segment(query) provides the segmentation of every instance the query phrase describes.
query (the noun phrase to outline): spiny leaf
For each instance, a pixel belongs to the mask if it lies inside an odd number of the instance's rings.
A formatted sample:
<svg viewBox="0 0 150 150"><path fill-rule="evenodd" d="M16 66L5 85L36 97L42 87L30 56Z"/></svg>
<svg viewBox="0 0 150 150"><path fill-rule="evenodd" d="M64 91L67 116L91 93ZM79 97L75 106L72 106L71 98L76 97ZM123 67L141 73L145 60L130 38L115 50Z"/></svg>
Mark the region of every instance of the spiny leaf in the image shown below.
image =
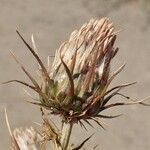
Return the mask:
<svg viewBox="0 0 150 150"><path fill-rule="evenodd" d="M85 139L80 145L75 148L71 149L74 150L80 150L89 139L90 141L91 137L95 134L92 134L92 135Z"/></svg>
<svg viewBox="0 0 150 150"><path fill-rule="evenodd" d="M98 101L106 95L106 91L111 82L115 77L115 76L121 72L125 66L126 65L122 65L109 79L101 94L102 95L99 95L93 99L95 100L91 101L93 102L91 103L85 108L84 113L84 114L94 106L97 102Z"/></svg>
<svg viewBox="0 0 150 150"><path fill-rule="evenodd" d="M113 91L114 90L119 88L123 88L129 86L136 84L138 82L133 82L131 83L124 84L117 86L116 86L106 92L106 95Z"/></svg>
<svg viewBox="0 0 150 150"><path fill-rule="evenodd" d="M99 125L102 129L106 130L104 127L99 121L92 117L89 118L91 119Z"/></svg>
<svg viewBox="0 0 150 150"><path fill-rule="evenodd" d="M117 106L126 105L126 103L122 102L117 102L119 103L115 103L107 105L102 107L101 110L102 111L109 108Z"/></svg>
<svg viewBox="0 0 150 150"><path fill-rule="evenodd" d="M45 103L36 102L26 101L29 103L42 107L47 109L50 110L52 106L49 105L48 107ZM54 107L54 106L53 105L53 107Z"/></svg>
<svg viewBox="0 0 150 150"><path fill-rule="evenodd" d="M101 102L102 104L103 107L106 103L108 103L110 99L116 95L117 95L117 93L122 89L120 88L118 89L110 95L108 97L104 98L105 99Z"/></svg>
<svg viewBox="0 0 150 150"><path fill-rule="evenodd" d="M112 58L115 57L115 56L119 50L118 46L114 51Z"/></svg>
<svg viewBox="0 0 150 150"><path fill-rule="evenodd" d="M26 86L36 91L36 88L34 86L30 85L29 84L19 80L10 80L5 82L1 83L3 84L6 84L14 82L17 82Z"/></svg>
<svg viewBox="0 0 150 150"><path fill-rule="evenodd" d="M110 42L111 46L113 46L116 40L117 36L118 35L114 35L113 37L112 35L112 38Z"/></svg>
<svg viewBox="0 0 150 150"><path fill-rule="evenodd" d="M112 81L124 68L125 66L125 64L121 66L113 75L109 78L107 83L103 91L104 94L105 92Z"/></svg>
<svg viewBox="0 0 150 150"><path fill-rule="evenodd" d="M109 79L101 94L102 95L98 95L93 101L85 110L86 113L92 106L93 108L93 104L94 106L97 102L98 100L99 102L99 98L100 99L106 95L106 91L108 87L111 82L115 77L115 76L121 72L125 66L126 65L122 65Z"/></svg>
<svg viewBox="0 0 150 150"><path fill-rule="evenodd" d="M39 94L40 95L42 96L44 101L47 99L47 96L42 92L40 87L36 81L24 67L19 61L15 55L11 50L10 52L11 54L15 60L20 66L23 71L28 77L35 87L36 90Z"/></svg>
<svg viewBox="0 0 150 150"><path fill-rule="evenodd" d="M122 114L118 115L111 116L98 114L98 115L93 116L96 117L109 119L116 118L122 116Z"/></svg>
<svg viewBox="0 0 150 150"><path fill-rule="evenodd" d="M130 98L130 97L125 95L121 93L117 93L116 95L119 95L133 102L135 102L137 101ZM150 106L150 104L142 103L144 102L140 102L138 103L144 106ZM144 101L150 99L150 98L146 98L145 100L144 98ZM142 99L142 101L143 101L143 100Z"/></svg>
<svg viewBox="0 0 150 150"><path fill-rule="evenodd" d="M82 122L83 121L79 120L80 126L82 127L87 131L88 131L86 127Z"/></svg>
<svg viewBox="0 0 150 150"><path fill-rule="evenodd" d="M71 97L74 96L74 84L73 80L72 75L68 67L63 60L61 55L60 53L60 58L63 65L68 76L70 84L70 95Z"/></svg>
<svg viewBox="0 0 150 150"><path fill-rule="evenodd" d="M118 93L115 94L118 95L119 95L127 99L130 99L130 97L118 92Z"/></svg>
<svg viewBox="0 0 150 150"><path fill-rule="evenodd" d="M10 52L11 54L15 60L20 66L23 71L28 77L35 86L37 89L37 90L41 91L41 90L38 84L35 80L30 74L19 61L15 55L11 50Z"/></svg>
<svg viewBox="0 0 150 150"><path fill-rule="evenodd" d="M85 122L93 128L94 128L92 124L86 119L83 119Z"/></svg>
<svg viewBox="0 0 150 150"><path fill-rule="evenodd" d="M31 95L27 90L23 88L24 92L33 100L35 101L39 101L39 98L36 98Z"/></svg>
<svg viewBox="0 0 150 150"><path fill-rule="evenodd" d="M150 106L150 104L147 104L143 102L150 99L150 97L149 97L147 98L146 98L142 100L137 101L130 98L128 99L134 103L139 102L139 104L143 105L144 106Z"/></svg>
<svg viewBox="0 0 150 150"><path fill-rule="evenodd" d="M21 35L17 29L16 31L17 33L21 39L28 48L33 55L36 59L41 67L44 74L47 80L51 80L50 79L49 75L44 65L43 64L43 63L37 54L34 50L33 48L32 50L32 48L25 40Z"/></svg>
<svg viewBox="0 0 150 150"><path fill-rule="evenodd" d="M147 106L149 106L149 104L142 103L145 101L149 99L150 99L150 97L147 98L142 100L129 102L125 103L127 102L119 102L107 105L103 107L102 107L101 111L102 111L109 108L117 106L128 105L132 105L139 104Z"/></svg>

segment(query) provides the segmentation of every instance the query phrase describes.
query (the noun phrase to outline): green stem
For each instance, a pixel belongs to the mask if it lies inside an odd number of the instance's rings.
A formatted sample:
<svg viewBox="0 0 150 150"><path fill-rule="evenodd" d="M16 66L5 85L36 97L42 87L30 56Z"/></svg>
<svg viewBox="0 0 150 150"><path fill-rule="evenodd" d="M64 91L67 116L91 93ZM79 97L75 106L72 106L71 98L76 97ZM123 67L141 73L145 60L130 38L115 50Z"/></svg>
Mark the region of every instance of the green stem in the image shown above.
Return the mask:
<svg viewBox="0 0 150 150"><path fill-rule="evenodd" d="M73 124L71 123L64 123L62 128L61 141L60 139L61 144L61 148L58 149L60 150L67 150L70 138L72 130Z"/></svg>

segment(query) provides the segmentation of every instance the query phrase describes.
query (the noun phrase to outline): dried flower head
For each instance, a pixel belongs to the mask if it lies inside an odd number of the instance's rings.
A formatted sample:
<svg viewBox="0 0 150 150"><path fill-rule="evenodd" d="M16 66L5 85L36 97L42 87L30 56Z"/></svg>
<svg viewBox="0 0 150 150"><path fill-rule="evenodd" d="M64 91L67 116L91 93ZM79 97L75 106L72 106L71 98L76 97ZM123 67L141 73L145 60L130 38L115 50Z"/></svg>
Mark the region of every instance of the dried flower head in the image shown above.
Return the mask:
<svg viewBox="0 0 150 150"><path fill-rule="evenodd" d="M109 81L110 63L112 59L115 55L118 50L119 49L114 47L114 43L116 39L116 36L114 32L114 27L111 21L107 17L100 20L94 20L93 18L90 22L83 25L80 30L77 30L72 33L68 41L63 43L60 47L56 52L54 61L50 75L50 77L53 81L53 87L50 91L50 96L55 105L60 108L55 112L61 113L60 110L62 111L65 119L69 121L92 117L93 115L97 115L101 110L103 106L102 104L104 100L105 93L108 85L107 85Z"/></svg>
<svg viewBox="0 0 150 150"><path fill-rule="evenodd" d="M28 128L24 129L20 128L21 129L16 128L13 132L12 144L11 149L14 150L21 150L19 149L30 150L28 149L32 150L36 150L40 149L41 145L40 144L41 139L42 139L40 135L31 127L32 128Z"/></svg>
<svg viewBox="0 0 150 150"><path fill-rule="evenodd" d="M22 69L29 78L33 84L33 85L28 84L24 82L17 80L13 80L6 82L18 82L27 86L31 88L36 91L39 95L39 102L32 102L45 108L50 111L50 113L62 116L65 122L81 122L82 119L87 122L91 119L97 122L94 117L113 118L110 116L105 116L101 114L102 111L109 108L120 105L133 104L138 103L143 104L142 101L127 103L121 102L113 104L107 104L110 99L115 95L119 94L129 99L129 97L123 95L118 92L124 87L134 84L134 83L120 85L108 90L110 84L117 74L121 72L124 67L124 65L119 68L114 74L110 75L110 65L111 61L118 51L118 48L115 48L116 32L112 23L109 18L103 18L99 20L92 19L87 23L82 26L79 30L75 30L71 35L68 41L64 42L56 52L53 64L49 73L45 67L37 54L35 50L35 44L33 38L32 40L33 48L25 41L18 31L17 32L20 37L39 63L42 73L43 82L40 86L36 81L16 58L16 56L12 53L13 56Z"/></svg>

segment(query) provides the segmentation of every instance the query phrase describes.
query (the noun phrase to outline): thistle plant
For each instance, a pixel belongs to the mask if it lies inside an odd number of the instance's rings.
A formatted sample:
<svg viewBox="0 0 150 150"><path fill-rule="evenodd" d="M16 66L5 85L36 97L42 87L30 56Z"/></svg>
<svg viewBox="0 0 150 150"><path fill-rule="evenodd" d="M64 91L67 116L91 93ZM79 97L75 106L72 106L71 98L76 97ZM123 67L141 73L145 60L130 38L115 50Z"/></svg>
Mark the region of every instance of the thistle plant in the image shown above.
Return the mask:
<svg viewBox="0 0 150 150"><path fill-rule="evenodd" d="M11 52L16 61L31 81L32 84L17 80L11 80L4 83L16 82L20 83L34 90L38 95L38 100L29 102L40 107L42 112L42 119L43 121L40 125L41 130L38 134L33 128L23 130L21 129L15 129L14 132L10 131L13 142L13 150L46 149L46 145L50 140L52 144L50 149L59 150L69 150L67 149L77 150L81 149L87 140L88 141L91 137L91 136L86 139L79 145L73 148L71 147L69 142L72 129L74 124L79 124L83 128L87 129L86 126L89 125L93 128L92 122L95 122L104 129L100 121L101 118L114 118L120 115L104 115L102 111L116 106L137 104L148 105L142 102L148 99L138 101L134 101L129 97L120 93L122 89L135 83L136 82L119 85L109 89L109 87L114 78L122 71L125 65L123 65L115 72L111 74L111 62L118 51L118 47L115 46L116 37L118 32L109 18L103 18L99 20L93 19L86 23L78 30L75 30L67 41L62 44L56 52L53 63L51 68L46 68L37 54L34 40L32 37L32 46L29 45L18 31L16 32L37 61L40 67L42 84L39 84L18 60L16 56ZM49 119L49 115L56 115L60 117L62 121L62 128L60 129ZM119 95L129 100L129 102L122 102L110 103L111 98L117 95ZM10 129L8 121L7 122L9 129Z"/></svg>

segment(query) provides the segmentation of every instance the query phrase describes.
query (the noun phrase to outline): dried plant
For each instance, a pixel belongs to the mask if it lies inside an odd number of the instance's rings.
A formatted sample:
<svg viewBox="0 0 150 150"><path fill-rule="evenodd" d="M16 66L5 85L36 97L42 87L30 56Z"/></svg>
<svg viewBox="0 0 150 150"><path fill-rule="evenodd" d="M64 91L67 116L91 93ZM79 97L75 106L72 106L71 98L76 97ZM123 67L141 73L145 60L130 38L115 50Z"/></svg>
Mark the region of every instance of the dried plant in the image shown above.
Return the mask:
<svg viewBox="0 0 150 150"><path fill-rule="evenodd" d="M109 116L101 114L105 110L116 106L137 104L148 105L142 102L148 99L138 101L134 101L130 98L120 93L121 89L122 89L135 83L129 83L116 86L108 90L110 84L113 80L123 69L125 65L122 65L117 71L112 74L110 72L110 65L111 61L118 51L118 49L115 45L117 30L116 32L113 24L109 18L103 18L99 20L92 19L87 23L82 26L79 30L75 30L71 35L68 41L64 42L56 52L52 67L47 69L43 64L36 51L35 43L32 36L32 47L29 45L18 31L17 32L19 36L38 62L42 76L42 84L40 85L25 68L18 60L16 56L11 52L16 61L31 81L32 85L18 80L12 80L4 83L18 82L32 89L39 94L39 100L30 102L41 107L43 122L40 126L42 130L37 134L33 128L23 130L21 129L17 129L13 132L12 136L14 140L13 142L17 143L18 147L12 150L24 149L22 147L25 145L29 147L24 150L33 149L45 149L47 142L52 141L52 148L55 150L66 150L68 149L77 150L81 149L86 142L91 138L91 136L86 139L78 146L72 149L69 144L70 137L73 125L76 123L80 124L83 128L87 129L85 124L87 124L93 127L91 121L96 122L100 127L104 128L98 118L114 118L120 115L113 116ZM60 116L62 120L62 129L58 129L55 124L49 118L45 111L51 114ZM130 100L129 102L125 102L107 103L116 95L120 95ZM36 143L39 138L40 146L31 148L26 145L24 141L30 145L34 142ZM27 138L30 137L31 141Z"/></svg>

